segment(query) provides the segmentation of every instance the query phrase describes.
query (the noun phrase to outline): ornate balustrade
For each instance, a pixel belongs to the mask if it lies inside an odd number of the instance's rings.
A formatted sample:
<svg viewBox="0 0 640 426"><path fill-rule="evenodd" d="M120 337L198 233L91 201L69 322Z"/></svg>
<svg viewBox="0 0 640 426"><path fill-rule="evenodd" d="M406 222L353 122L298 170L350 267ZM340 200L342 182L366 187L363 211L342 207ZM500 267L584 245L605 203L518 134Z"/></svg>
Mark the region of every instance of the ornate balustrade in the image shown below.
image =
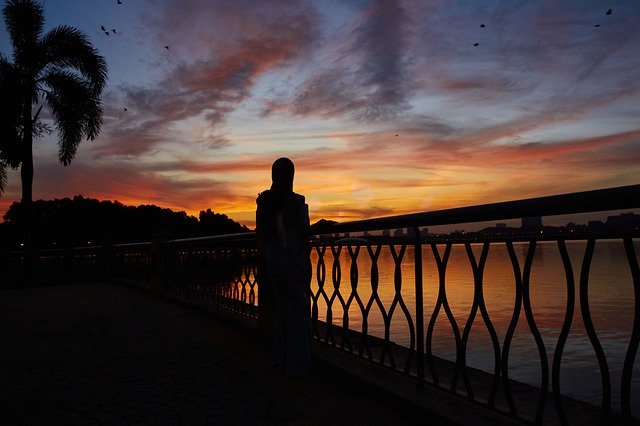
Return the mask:
<svg viewBox="0 0 640 426"><path fill-rule="evenodd" d="M245 317L258 318L258 291L257 268L258 254L254 233L248 233L199 238L181 239L167 241L164 248L168 269L168 281L164 286L181 295L228 311Z"/></svg>
<svg viewBox="0 0 640 426"><path fill-rule="evenodd" d="M314 330L317 340L340 348L363 358L414 377L419 387L428 384L525 421L567 423L567 419L579 414L606 422L631 419L640 412L640 371L635 360L640 340L640 271L638 267L638 228L587 235L546 235L538 229L520 235L448 238L420 235L420 227L515 219L524 217L560 215L636 208L640 207L640 185L606 190L602 190L338 224L331 229L332 233L352 233L401 228L412 229L414 237L397 238L372 236L318 241L315 245L316 268L312 288L312 313L314 320L323 315L324 323L315 322ZM623 360L614 366L608 359L592 318L590 296L593 292L590 273L596 242L617 240L623 249L615 254L622 257L629 279L626 317L630 318L626 343L614 354ZM541 297L532 286L531 276L536 264L536 249L543 243L556 245L563 277L554 284L564 292L564 305L554 315L561 320L553 330L540 330L542 322L532 305L532 300ZM577 343L590 346L592 357L575 361L599 370L600 398L588 406L565 396L561 390L570 383L562 379L563 364L571 361L565 351L568 347L575 353L575 344L567 345L571 328L582 328L588 338ZM504 269L511 269L510 313L500 334L488 308L487 292L491 289L484 278L488 256L498 246L503 253ZM537 383L524 384L511 379L510 355L517 333L527 333L532 341L528 351L538 354L526 359L539 365ZM465 278L470 287L464 312L454 315L449 297L461 285L448 280L454 251L470 272ZM448 330L454 346L447 359L435 356L433 350L436 325L440 320ZM473 367L478 351L471 353L470 342L480 329L485 336L485 362L481 369ZM385 251L388 259L384 266L394 271L385 279L393 289L382 298L380 260ZM431 300L426 301L425 276L430 277L435 290L431 291ZM574 246L570 257L567 244L583 241L584 250L577 254ZM375 311L378 325L377 336L370 335ZM395 329L404 329L395 335L404 342L398 345L392 335ZM613 399L612 371L617 380ZM611 315L622 314L614 305ZM427 254L430 271L425 270ZM363 262L369 271L361 271Z"/></svg>
<svg viewBox="0 0 640 426"><path fill-rule="evenodd" d="M640 185L335 224L328 234L312 236L313 275L310 290L313 327L316 340L405 375L419 387L431 386L525 422L544 423L566 423L580 415L599 422L634 421L640 414L640 368L635 360L640 342L640 270L638 264L639 229L631 227L581 235L545 233L536 228L529 233L457 237L420 234L421 228L448 225L640 208ZM270 306L268 287L260 279L259 255L254 232L250 233L187 239L157 239L150 243L116 245L63 252L43 253L42 262L52 268L71 259L77 271L89 272L104 271L113 278L125 279L173 293L251 320L264 321ZM597 372L596 397L580 403L568 388L582 375L579 363ZM608 329L607 315L598 313L604 305L622 322L623 338ZM618 277L599 265L623 265L627 282L618 284ZM554 259L555 276L541 284L539 278L550 265L544 258ZM401 228L411 229L413 234L395 238L379 232ZM624 305L612 296L615 286L624 286ZM607 244L619 245L612 251L599 249ZM604 286L593 283L609 280Z"/></svg>

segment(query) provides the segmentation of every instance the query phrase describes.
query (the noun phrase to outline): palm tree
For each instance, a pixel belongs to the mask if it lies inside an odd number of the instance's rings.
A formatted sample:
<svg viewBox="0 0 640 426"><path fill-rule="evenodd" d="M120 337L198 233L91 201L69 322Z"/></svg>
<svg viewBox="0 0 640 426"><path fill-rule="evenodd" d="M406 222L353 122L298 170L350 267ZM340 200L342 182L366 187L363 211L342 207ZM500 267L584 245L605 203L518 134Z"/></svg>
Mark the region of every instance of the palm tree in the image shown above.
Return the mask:
<svg viewBox="0 0 640 426"><path fill-rule="evenodd" d="M3 98L3 121L0 143L4 163L14 167L21 166L22 203L32 202L33 162L33 138L40 128L39 116L44 104L48 106L59 134L59 161L66 166L74 159L79 142L84 138L93 140L100 132L102 113L100 97L106 82L107 74L106 63L83 33L69 26L59 26L43 35L44 13L42 5L32 0L9 0L3 9L3 14L13 47L13 64L0 54L0 91L9 95Z"/></svg>
<svg viewBox="0 0 640 426"><path fill-rule="evenodd" d="M0 96L2 100L0 108L0 193L5 188L7 167L20 168L22 189L22 204L28 229L31 215L33 176L33 139L47 129L46 123L41 122L40 116L43 106L47 106L58 134L58 156L61 163L66 166L73 160L80 142L84 139L95 139L100 131L102 119L101 95L106 83L107 71L106 63L85 35L77 29L67 26L59 26L43 34L44 20L43 6L33 0L8 0L3 9L3 14L13 47L13 63L0 53Z"/></svg>

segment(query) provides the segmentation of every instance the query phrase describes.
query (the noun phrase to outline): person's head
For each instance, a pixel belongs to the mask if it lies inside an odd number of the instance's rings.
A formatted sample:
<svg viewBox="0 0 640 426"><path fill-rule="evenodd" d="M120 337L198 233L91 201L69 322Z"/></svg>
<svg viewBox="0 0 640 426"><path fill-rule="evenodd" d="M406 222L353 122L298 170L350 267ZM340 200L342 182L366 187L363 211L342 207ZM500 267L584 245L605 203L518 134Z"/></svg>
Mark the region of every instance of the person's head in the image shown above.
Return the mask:
<svg viewBox="0 0 640 426"><path fill-rule="evenodd" d="M293 191L293 182L295 170L293 162L289 159L284 157L276 160L272 166L272 189L276 189L286 191Z"/></svg>

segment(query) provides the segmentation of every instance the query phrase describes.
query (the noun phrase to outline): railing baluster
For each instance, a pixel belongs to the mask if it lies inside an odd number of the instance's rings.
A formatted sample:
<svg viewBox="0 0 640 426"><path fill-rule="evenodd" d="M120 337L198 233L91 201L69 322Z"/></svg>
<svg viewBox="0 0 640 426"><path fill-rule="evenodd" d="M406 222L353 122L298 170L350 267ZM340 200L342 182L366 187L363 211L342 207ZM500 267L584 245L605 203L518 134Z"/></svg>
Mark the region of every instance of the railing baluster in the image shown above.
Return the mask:
<svg viewBox="0 0 640 426"><path fill-rule="evenodd" d="M461 341L460 332L448 302L446 292L446 283L445 279L447 266L452 247L451 243L446 243L444 255L441 257L435 242L430 244L435 258L438 270L439 280L438 298L427 329L427 359L434 383L438 386L439 382L433 361L432 348L432 341L434 328L438 313L441 307L444 309L447 318L454 334L456 350L456 358L451 383L449 389L455 391L457 384L457 379L461 369Z"/></svg>
<svg viewBox="0 0 640 426"><path fill-rule="evenodd" d="M336 298L339 294L339 289L341 278L341 273L340 254L343 246L339 246L331 245L331 251L333 255L332 274L333 291L327 302L327 312L326 316L327 330L327 342L333 345L337 345L333 333L333 304Z"/></svg>
<svg viewBox="0 0 640 426"><path fill-rule="evenodd" d="M621 382L621 404L622 414L625 421L630 424L634 421L631 410L631 381L633 370L635 357L640 343L640 269L634 247L633 240L631 237L624 237L624 243L625 251L631 272L634 291L634 318L631 336L628 348L625 357Z"/></svg>
<svg viewBox="0 0 640 426"><path fill-rule="evenodd" d="M413 229L415 237L414 247L415 299L416 325L416 335L417 339L416 346L417 363L416 367L417 385L418 388L423 388L425 384L425 356L424 333L424 312L423 289L423 270L422 247L422 237L419 228L415 227Z"/></svg>
<svg viewBox="0 0 640 426"><path fill-rule="evenodd" d="M602 390L601 415L600 420L601 424L605 424L609 416L611 401L611 382L609 369L603 349L599 340L592 321L590 310L588 294L589 286L589 273L595 246L595 239L589 237L583 260L580 278L580 306L585 330L595 352L597 358L600 371Z"/></svg>
<svg viewBox="0 0 640 426"><path fill-rule="evenodd" d="M529 328L534 339L539 353L541 368L541 382L535 418L535 423L542 423L548 390L549 376L549 370L547 354L542 337L535 322L531 305L530 290L530 279L533 257L537 241L532 239L530 242L530 252L528 252L524 270L523 281L523 301L525 316Z"/></svg>
<svg viewBox="0 0 640 426"><path fill-rule="evenodd" d="M402 245L400 252L396 255L395 248L392 253L396 265L394 275L395 296L390 309L389 320L390 325L392 320L392 315L391 311L397 306L399 306L404 314L408 328L410 341L408 350L409 349L404 369L405 374L409 373L414 353L415 345L415 327L410 313L402 296L402 273L401 269L402 259L406 250L406 245Z"/></svg>
<svg viewBox="0 0 640 426"><path fill-rule="evenodd" d="M499 339L496 332L487 310L484 297L484 283L483 279L484 269L490 246L489 241L484 242L479 262L476 262L470 243L465 244L468 256L471 263L474 279L474 304L480 311L481 316L489 334L493 346L494 364L494 370L492 382L488 400L488 405L492 408L495 404L496 397L500 379L500 369L501 363ZM471 324L469 324L469 331L471 331Z"/></svg>
<svg viewBox="0 0 640 426"><path fill-rule="evenodd" d="M384 307L379 298L378 292L379 278L378 261L381 250L381 245L376 245L375 251L370 244L367 248L371 261L371 295L365 309L365 314L363 318L363 335L365 349L370 360L373 361L373 354L369 346L368 331L368 326L369 314L374 302L375 302L384 317Z"/></svg>
<svg viewBox="0 0 640 426"><path fill-rule="evenodd" d="M351 352L352 350L351 340L349 334L349 310L352 302L357 295L358 276L357 259L359 251L359 246L354 247L349 245L347 247L347 251L350 257L350 268L349 272L350 286L350 290L351 290L346 302L340 294L340 300L343 307L343 340L341 344L341 348L344 349L346 345L348 351Z"/></svg>
<svg viewBox="0 0 640 426"><path fill-rule="evenodd" d="M515 283L515 293L514 308L512 314L503 344L502 367L502 374L503 386L510 413L513 417L517 417L517 411L509 380L509 355L510 347L519 319L522 307L522 295L523 291L522 276L517 256L514 249L512 240L506 242L507 249L514 273ZM526 256L525 267L530 267L534 254L535 246L529 243L528 251Z"/></svg>
<svg viewBox="0 0 640 426"><path fill-rule="evenodd" d="M321 294L326 303L328 302L328 298L324 290L326 275L326 266L324 256L327 247L323 245L321 246L316 246L316 251L318 256L318 260L316 270L316 276L318 288L314 298L312 294L313 303L312 304L312 318L314 334L319 340L323 340L318 329L318 320L319 310L318 301ZM325 342L326 340L326 329L325 331Z"/></svg>
<svg viewBox="0 0 640 426"><path fill-rule="evenodd" d="M355 246L355 248L349 245L348 250L351 260L350 276L351 286L351 293L347 302L347 308L346 315L353 300L355 300L360 310L361 317L364 317L364 313L365 307L358 293L358 285L359 281L357 261L360 248L360 246ZM358 353L359 356L363 356L364 348L363 341L364 331L361 325L362 338L361 336Z"/></svg>
<svg viewBox="0 0 640 426"><path fill-rule="evenodd" d="M575 301L575 282L570 258L568 254L564 238L557 241L566 277L567 297L567 304L562 328L555 349L552 368L552 385L554 402L557 413L562 424L568 424L568 422L562 400L562 396L560 388L560 369L564 348L571 328L574 311Z"/></svg>

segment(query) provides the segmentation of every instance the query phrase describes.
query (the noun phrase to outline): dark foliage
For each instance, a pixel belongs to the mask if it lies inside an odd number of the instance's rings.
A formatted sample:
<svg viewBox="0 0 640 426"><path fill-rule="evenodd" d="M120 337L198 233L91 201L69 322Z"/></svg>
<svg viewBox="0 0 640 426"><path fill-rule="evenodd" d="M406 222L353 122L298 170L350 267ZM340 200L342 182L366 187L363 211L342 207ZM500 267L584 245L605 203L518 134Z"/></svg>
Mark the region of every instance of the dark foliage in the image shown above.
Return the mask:
<svg viewBox="0 0 640 426"><path fill-rule="evenodd" d="M153 205L127 206L117 201L101 201L79 195L71 199L38 200L33 203L35 229L33 231L36 246L42 248L68 247L114 243L150 241L155 232L177 238L237 233L249 230L225 215L216 213L209 209L200 212L199 219L188 215L183 211L177 212ZM24 219L20 202L14 202L4 216L4 223L0 224L0 249L15 249L20 247Z"/></svg>

